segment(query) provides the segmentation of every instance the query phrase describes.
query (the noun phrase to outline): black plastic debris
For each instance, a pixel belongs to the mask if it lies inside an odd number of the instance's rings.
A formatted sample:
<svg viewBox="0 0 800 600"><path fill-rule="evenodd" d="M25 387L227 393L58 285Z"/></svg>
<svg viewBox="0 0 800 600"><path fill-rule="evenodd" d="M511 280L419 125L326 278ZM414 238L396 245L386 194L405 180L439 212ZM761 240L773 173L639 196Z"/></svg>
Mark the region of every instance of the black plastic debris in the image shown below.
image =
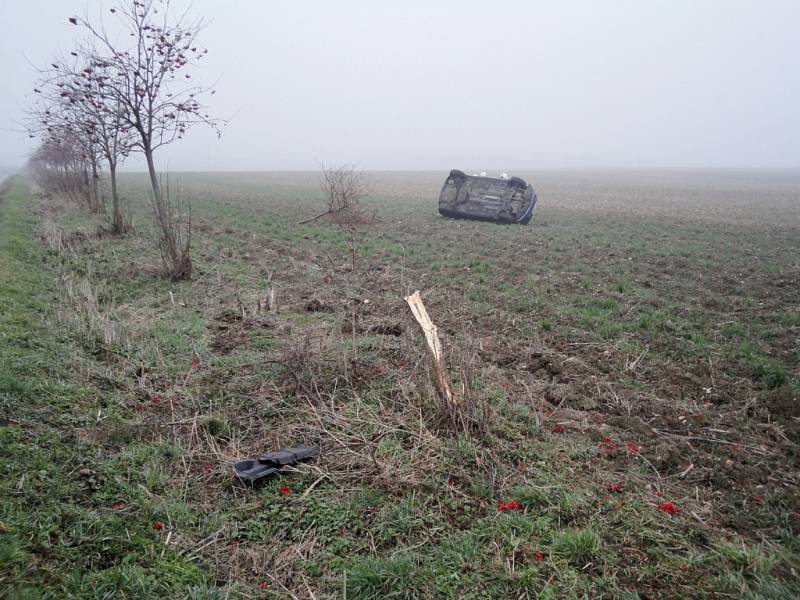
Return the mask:
<svg viewBox="0 0 800 600"><path fill-rule="evenodd" d="M314 458L320 454L320 446L314 446L285 448L275 452L268 453L258 458L240 460L234 463L234 470L237 477L244 482L252 483L277 472L282 468L310 458Z"/></svg>

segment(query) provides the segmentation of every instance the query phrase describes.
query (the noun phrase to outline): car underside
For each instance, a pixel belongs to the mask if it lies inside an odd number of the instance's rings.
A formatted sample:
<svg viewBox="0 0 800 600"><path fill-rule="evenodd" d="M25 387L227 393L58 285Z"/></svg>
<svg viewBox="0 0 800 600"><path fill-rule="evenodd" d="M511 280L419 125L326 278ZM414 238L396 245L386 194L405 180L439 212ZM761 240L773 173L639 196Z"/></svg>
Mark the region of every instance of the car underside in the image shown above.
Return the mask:
<svg viewBox="0 0 800 600"><path fill-rule="evenodd" d="M504 178L470 175L458 170L452 170L442 187L439 198L439 212L445 217L495 222L501 224L528 224L532 219L537 200L536 194L532 187L519 177Z"/></svg>

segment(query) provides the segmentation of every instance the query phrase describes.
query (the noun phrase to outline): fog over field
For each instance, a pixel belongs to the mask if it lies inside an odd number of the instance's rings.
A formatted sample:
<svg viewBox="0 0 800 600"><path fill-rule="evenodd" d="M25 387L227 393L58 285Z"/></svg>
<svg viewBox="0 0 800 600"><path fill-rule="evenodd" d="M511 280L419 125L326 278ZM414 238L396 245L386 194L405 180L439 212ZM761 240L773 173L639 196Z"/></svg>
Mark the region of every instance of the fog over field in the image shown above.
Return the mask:
<svg viewBox="0 0 800 600"><path fill-rule="evenodd" d="M795 0L645 3L631 1L554 3L513 1L495 3L415 0L391 5L362 1L337 2L241 1L224 6L214 0L195 0L192 11L209 19L201 40L210 52L199 75L204 83L216 83L218 91L210 105L214 115L230 119L221 141L210 131L193 130L184 143L164 149L159 163L170 170L245 170L316 169L320 161L357 164L364 169L446 169L467 165L488 169L584 167L800 167L800 39L796 34L800 5ZM109 19L108 2L6 1L0 5L0 22L5 23L0 49L5 84L0 99L0 164L21 165L33 144L18 130L36 78L34 67L47 65L55 52L68 53L79 33L66 19L76 13ZM135 156L123 168L141 170L142 162Z"/></svg>

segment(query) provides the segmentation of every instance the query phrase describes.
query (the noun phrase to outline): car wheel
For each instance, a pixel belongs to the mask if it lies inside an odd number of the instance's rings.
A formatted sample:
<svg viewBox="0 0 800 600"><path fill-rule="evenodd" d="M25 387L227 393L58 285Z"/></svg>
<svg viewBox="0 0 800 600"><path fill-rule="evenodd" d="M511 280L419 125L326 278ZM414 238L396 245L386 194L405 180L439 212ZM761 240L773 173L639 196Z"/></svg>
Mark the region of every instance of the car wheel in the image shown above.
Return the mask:
<svg viewBox="0 0 800 600"><path fill-rule="evenodd" d="M462 171L457 169L452 169L447 179L451 179L455 181L462 181L466 179L467 175Z"/></svg>
<svg viewBox="0 0 800 600"><path fill-rule="evenodd" d="M512 187L516 187L521 189L525 189L527 187L527 183L522 179L518 177L511 177L508 181L508 185Z"/></svg>
<svg viewBox="0 0 800 600"><path fill-rule="evenodd" d="M512 216L509 212L505 210L501 210L497 215L496 219L497 223L505 225L512 224L514 220Z"/></svg>
<svg viewBox="0 0 800 600"><path fill-rule="evenodd" d="M526 210L517 222L523 225L527 225L532 220L538 199L535 192L531 191L530 201Z"/></svg>

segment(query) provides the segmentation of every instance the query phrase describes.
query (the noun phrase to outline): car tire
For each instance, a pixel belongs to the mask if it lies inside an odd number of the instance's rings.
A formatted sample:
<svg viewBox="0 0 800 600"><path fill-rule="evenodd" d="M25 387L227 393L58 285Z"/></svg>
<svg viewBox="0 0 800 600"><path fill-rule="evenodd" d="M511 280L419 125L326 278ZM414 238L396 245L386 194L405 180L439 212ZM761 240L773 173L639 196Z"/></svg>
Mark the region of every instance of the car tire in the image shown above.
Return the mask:
<svg viewBox="0 0 800 600"><path fill-rule="evenodd" d="M502 210L497 214L496 221L498 224L507 225L511 224L515 221L512 216L507 210Z"/></svg>
<svg viewBox="0 0 800 600"><path fill-rule="evenodd" d="M516 187L522 189L527 188L527 184L524 180L519 177L511 177L508 181L508 185L512 187Z"/></svg>
<svg viewBox="0 0 800 600"><path fill-rule="evenodd" d="M517 222L522 225L528 225L533 218L538 198L536 194L531 188L530 199L527 210L523 214Z"/></svg>
<svg viewBox="0 0 800 600"><path fill-rule="evenodd" d="M468 177L463 171L456 169L452 169L447 179L452 179L456 181L463 181Z"/></svg>

